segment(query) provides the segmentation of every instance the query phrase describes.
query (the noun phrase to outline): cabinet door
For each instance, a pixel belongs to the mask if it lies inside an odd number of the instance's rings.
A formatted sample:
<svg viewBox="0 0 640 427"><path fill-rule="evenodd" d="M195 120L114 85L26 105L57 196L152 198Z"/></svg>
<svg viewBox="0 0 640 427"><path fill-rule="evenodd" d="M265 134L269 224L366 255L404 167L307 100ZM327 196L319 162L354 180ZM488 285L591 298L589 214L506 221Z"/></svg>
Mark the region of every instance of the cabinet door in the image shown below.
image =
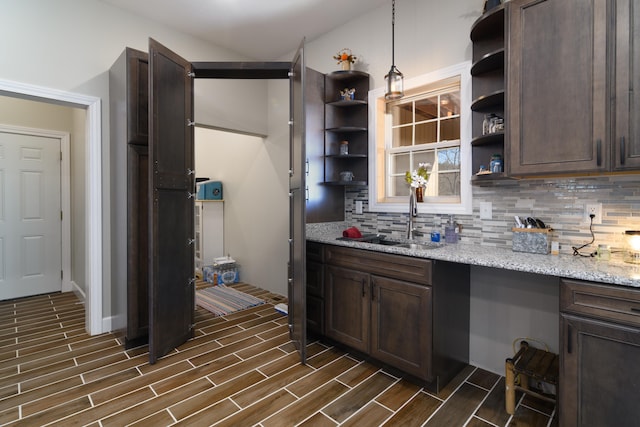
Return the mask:
<svg viewBox="0 0 640 427"><path fill-rule="evenodd" d="M428 286L421 286L402 281L373 276L371 280L372 290L372 308L371 355L381 361L385 362L417 377L428 381L432 380L431 364L432 354L432 288Z"/></svg>
<svg viewBox="0 0 640 427"><path fill-rule="evenodd" d="M127 95L127 142L148 145L148 53L126 48L128 65L127 70L128 76Z"/></svg>
<svg viewBox="0 0 640 427"><path fill-rule="evenodd" d="M608 169L609 159L606 114L606 80L607 0L512 0L509 7L508 52L508 89L507 93L508 121L507 125L510 169L512 175L597 171Z"/></svg>
<svg viewBox="0 0 640 427"><path fill-rule="evenodd" d="M309 256L307 256L306 269L306 282L307 330L320 334L324 334L324 268L322 263L309 260Z"/></svg>
<svg viewBox="0 0 640 427"><path fill-rule="evenodd" d="M288 320L290 337L300 355L301 363L306 363L306 270L305 206L305 141L306 137L305 126L305 94L304 85L306 84L304 54L304 39L292 60L290 75L290 142L289 193L290 199L288 285Z"/></svg>
<svg viewBox="0 0 640 427"><path fill-rule="evenodd" d="M326 335L335 340L365 353L369 353L370 295L369 274L333 266L327 266L325 273L325 321Z"/></svg>
<svg viewBox="0 0 640 427"><path fill-rule="evenodd" d="M127 213L127 321L126 348L148 341L149 315L148 257L149 253L149 227L148 223L149 205L149 170L148 149L147 145L128 144L127 166L128 170Z"/></svg>
<svg viewBox="0 0 640 427"><path fill-rule="evenodd" d="M194 175L190 173L194 168L193 139L193 126L187 125L193 118L193 84L191 64L151 38L149 44L149 93L150 97L149 170L150 211L149 220L149 363L153 363L193 336L193 325L195 294L194 263L194 209L193 196L195 192Z"/></svg>
<svg viewBox="0 0 640 427"><path fill-rule="evenodd" d="M640 0L616 0L616 78L615 97L616 101L614 118L615 122L615 132L613 144L613 152L615 168L619 170L640 168L640 89L640 45L637 41L640 36Z"/></svg>
<svg viewBox="0 0 640 427"><path fill-rule="evenodd" d="M561 319L562 346L559 395L560 425L564 427L579 426L583 427L624 426L637 426L640 418L640 407L637 403L637 397L640 393L640 366L637 362L640 358L640 330L562 314Z"/></svg>

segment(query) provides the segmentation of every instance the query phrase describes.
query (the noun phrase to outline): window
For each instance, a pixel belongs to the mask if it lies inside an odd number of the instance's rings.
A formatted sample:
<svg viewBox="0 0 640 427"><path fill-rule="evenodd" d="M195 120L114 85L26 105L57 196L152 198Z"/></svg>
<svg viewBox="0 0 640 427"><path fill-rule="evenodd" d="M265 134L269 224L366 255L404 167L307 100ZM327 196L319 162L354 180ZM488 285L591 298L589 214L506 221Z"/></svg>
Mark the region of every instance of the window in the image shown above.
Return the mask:
<svg viewBox="0 0 640 427"><path fill-rule="evenodd" d="M405 96L399 100L385 101L383 88L369 92L370 120L373 125L370 132L370 156L375 159L370 170L369 206L372 211L405 212L409 188L405 180L405 173L418 168L419 163L431 164L429 180L425 193L425 203L419 204L419 211L434 213L471 213L471 189L470 184L471 152L469 144L471 129L469 64L462 64L412 79L405 82Z"/></svg>

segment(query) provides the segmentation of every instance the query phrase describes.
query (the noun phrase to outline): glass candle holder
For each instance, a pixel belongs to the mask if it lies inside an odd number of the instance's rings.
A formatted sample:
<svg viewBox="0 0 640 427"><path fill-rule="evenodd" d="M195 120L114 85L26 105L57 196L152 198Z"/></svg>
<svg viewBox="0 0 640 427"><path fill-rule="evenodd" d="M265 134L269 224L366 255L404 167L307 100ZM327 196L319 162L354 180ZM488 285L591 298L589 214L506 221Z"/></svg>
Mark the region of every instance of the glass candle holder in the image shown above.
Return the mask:
<svg viewBox="0 0 640 427"><path fill-rule="evenodd" d="M625 248L625 252L624 261L629 263L640 264L640 231L636 230L627 230L624 234Z"/></svg>

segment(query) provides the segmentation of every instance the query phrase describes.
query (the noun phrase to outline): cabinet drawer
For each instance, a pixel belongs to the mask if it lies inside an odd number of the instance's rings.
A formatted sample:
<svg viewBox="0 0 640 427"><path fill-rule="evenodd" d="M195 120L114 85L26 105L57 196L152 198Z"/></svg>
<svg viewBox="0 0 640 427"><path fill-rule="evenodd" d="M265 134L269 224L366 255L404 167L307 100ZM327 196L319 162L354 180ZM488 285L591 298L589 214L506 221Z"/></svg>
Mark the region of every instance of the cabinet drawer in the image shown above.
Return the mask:
<svg viewBox="0 0 640 427"><path fill-rule="evenodd" d="M370 251L330 245L326 245L324 254L326 263L349 268L369 273L377 274L386 277L409 281L409 282L427 285L432 285L432 261L425 259Z"/></svg>
<svg viewBox="0 0 640 427"><path fill-rule="evenodd" d="M602 319L629 324L635 326L640 326L640 291L632 288L624 288L587 282L564 279L561 282L560 310L564 312L588 315Z"/></svg>
<svg viewBox="0 0 640 427"><path fill-rule="evenodd" d="M323 246L321 243L306 241L306 256L308 260L312 260L317 261L321 263L324 261L323 254Z"/></svg>

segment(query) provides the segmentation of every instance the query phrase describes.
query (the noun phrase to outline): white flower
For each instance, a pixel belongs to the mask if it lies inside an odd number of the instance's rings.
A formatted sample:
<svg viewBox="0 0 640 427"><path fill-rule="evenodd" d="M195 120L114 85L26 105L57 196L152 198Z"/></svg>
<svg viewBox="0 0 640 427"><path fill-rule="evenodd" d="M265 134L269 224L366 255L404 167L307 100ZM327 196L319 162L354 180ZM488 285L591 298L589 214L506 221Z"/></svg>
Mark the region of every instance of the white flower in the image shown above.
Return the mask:
<svg viewBox="0 0 640 427"><path fill-rule="evenodd" d="M409 183L411 187L415 188L422 187L426 187L428 182L429 174L427 169L431 167L431 163L419 163L418 169L411 172L407 171L405 175L405 179L407 183Z"/></svg>

